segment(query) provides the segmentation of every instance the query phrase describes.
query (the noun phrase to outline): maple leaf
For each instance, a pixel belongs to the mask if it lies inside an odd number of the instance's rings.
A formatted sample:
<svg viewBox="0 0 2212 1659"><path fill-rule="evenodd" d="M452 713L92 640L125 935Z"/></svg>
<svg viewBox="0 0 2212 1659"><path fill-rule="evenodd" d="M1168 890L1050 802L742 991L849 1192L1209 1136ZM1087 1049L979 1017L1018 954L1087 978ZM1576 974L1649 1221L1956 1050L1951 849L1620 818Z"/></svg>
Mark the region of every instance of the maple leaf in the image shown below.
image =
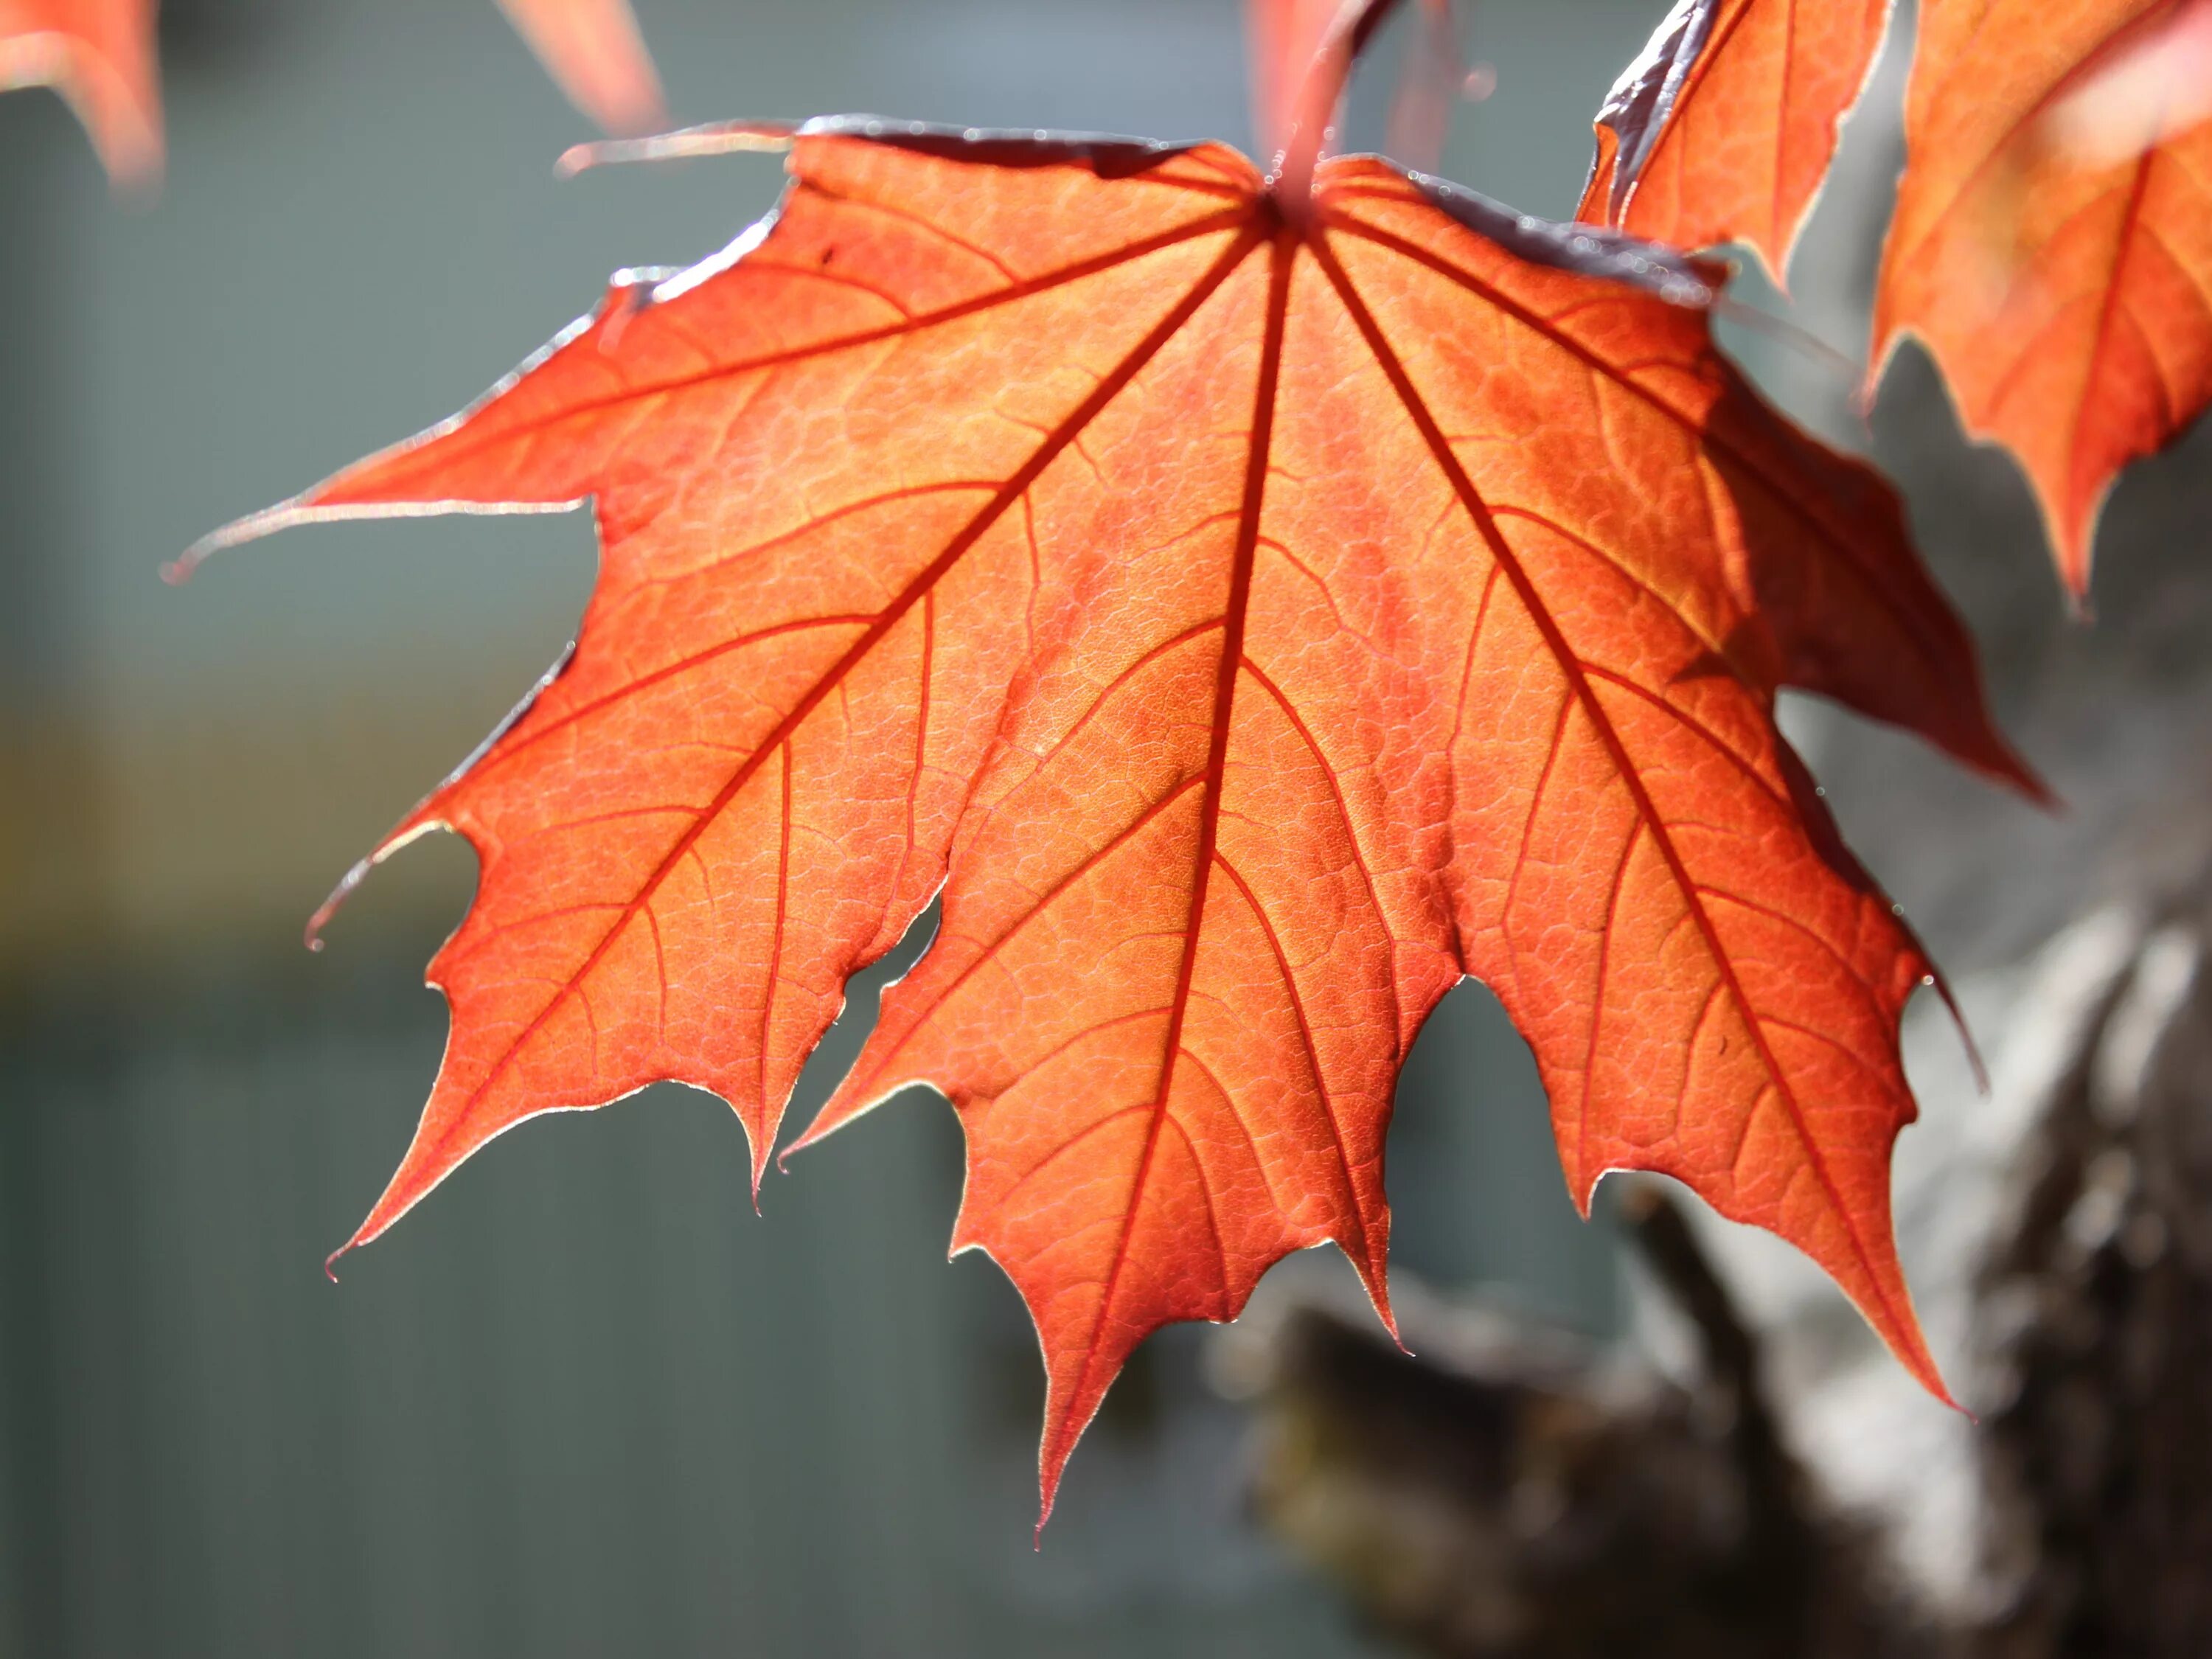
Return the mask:
<svg viewBox="0 0 2212 1659"><path fill-rule="evenodd" d="M2114 477L2128 462L2164 448L2212 402L2212 6L2201 0L1926 1L1905 112L1908 159L1882 264L1875 325L1876 372L1905 332L1919 335L1941 366L1970 434L2002 442L2019 458L2035 490L2063 579L2077 599L2087 592L2095 520Z"/></svg>
<svg viewBox="0 0 2212 1659"><path fill-rule="evenodd" d="M1597 153L1577 217L1687 249L1740 241L1781 282L1796 236L1832 161L1841 123L1863 91L1886 30L1891 0L1677 0L1645 48L1613 87L1596 118Z"/></svg>
<svg viewBox="0 0 2212 1659"><path fill-rule="evenodd" d="M1921 336L1943 371L1970 434L2004 443L2021 460L2035 490L2062 576L2077 599L2087 592L2095 517L2113 479L2126 463L2165 447L2212 402L2212 0L1929 0L1921 7L1906 118L1908 156L1876 295L1875 377L1905 333ZM1881 43L1887 0L1680 0L1600 110L1596 157L1577 216L1687 248L1742 241L1778 276Z"/></svg>
<svg viewBox="0 0 2212 1659"><path fill-rule="evenodd" d="M628 0L497 0L499 3L572 103L606 131L633 134L647 132L665 122L662 93L657 75L640 34Z"/></svg>
<svg viewBox="0 0 2212 1659"><path fill-rule="evenodd" d="M801 1146L917 1082L948 1096L964 1126L969 1174L953 1244L988 1251L1024 1296L1047 1358L1042 1501L1126 1355L1164 1322L1231 1317L1273 1261L1333 1239L1389 1318L1383 1145L1396 1074L1426 1015L1469 973L1495 990L1538 1057L1576 1201L1610 1168L1661 1170L1814 1255L1928 1388L1942 1393L1894 1256L1887 1179L1891 1141L1911 1114L1896 1025L1929 963L1849 852L1772 719L1778 688L1794 684L1921 732L1984 772L2036 787L1987 720L1968 640L1910 551L1893 491L1773 414L1712 348L1705 309L1718 272L1622 236L1538 222L1371 157L1291 160L1273 182L1225 147L955 131L858 118L678 134L647 152L787 144L791 184L775 215L680 276L620 278L605 302L465 413L213 537L190 555L318 519L593 506L603 563L573 653L338 888L430 829L458 830L480 858L477 897L428 972L453 1009L450 1046L407 1156L347 1248L373 1240L484 1142L520 1121L679 1079L727 1098L750 1137L756 1188L789 1093L855 970L886 952L939 893L943 927Z"/></svg>
<svg viewBox="0 0 2212 1659"><path fill-rule="evenodd" d="M51 85L66 99L82 122L111 176L122 182L143 185L159 175L164 150L155 34L155 0L0 0L0 90L32 85ZM573 103L608 131L641 133L663 119L659 83L626 0L497 0Z"/></svg>
<svg viewBox="0 0 2212 1659"><path fill-rule="evenodd" d="M66 100L85 128L109 173L119 181L143 185L160 174L162 154L160 92L155 59L153 0L0 0L0 90L41 84L52 87Z"/></svg>

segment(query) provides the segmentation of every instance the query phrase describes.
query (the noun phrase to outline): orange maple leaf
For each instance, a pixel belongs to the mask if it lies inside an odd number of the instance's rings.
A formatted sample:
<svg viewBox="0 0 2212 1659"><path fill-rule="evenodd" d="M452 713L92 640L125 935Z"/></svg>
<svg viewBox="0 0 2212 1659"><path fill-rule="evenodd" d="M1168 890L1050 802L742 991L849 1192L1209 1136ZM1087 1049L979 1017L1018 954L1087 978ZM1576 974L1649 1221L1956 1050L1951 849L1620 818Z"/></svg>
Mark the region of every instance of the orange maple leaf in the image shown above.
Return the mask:
<svg viewBox="0 0 2212 1659"><path fill-rule="evenodd" d="M2087 592L2096 515L2120 469L2176 439L2212 401L2212 6L2204 0L1926 0L1906 110L1908 161L1884 257L1875 325L1876 372L1903 333L1921 336L1941 367L1971 434L2002 442L2019 458L2035 490L2063 580L2077 599Z"/></svg>
<svg viewBox="0 0 2212 1659"><path fill-rule="evenodd" d="M1893 1252L1887 1157L1911 1110L1896 1025L1929 964L1836 832L1772 716L1785 683L1915 729L1985 772L2036 787L1988 723L1967 639L1910 551L1893 493L1771 411L1713 349L1704 308L1717 272L1611 233L1546 224L1370 157L1307 162L1295 198L1224 148L963 131L858 118L697 131L652 149L790 144L792 185L775 215L683 275L628 283L467 413L219 534L191 555L302 521L429 510L595 509L603 566L575 647L507 723L341 884L432 828L464 834L481 860L477 900L429 970L453 1007L451 1043L411 1147L349 1247L376 1237L478 1146L520 1120L681 1079L726 1097L750 1136L757 1184L792 1087L857 969L886 952L939 893L944 924L803 1145L916 1082L949 1096L966 1130L969 1173L954 1246L988 1250L1025 1297L1047 1357L1042 1500L1125 1356L1164 1322L1232 1317L1270 1262L1334 1239L1388 1315L1382 1152L1395 1077L1425 1017L1465 974L1492 986L1536 1052L1576 1201L1610 1168L1661 1170L1820 1261L1918 1378L1941 1394Z"/></svg>
<svg viewBox="0 0 2212 1659"><path fill-rule="evenodd" d="M145 184L160 174L162 155L160 90L155 55L153 0L0 0L0 89L49 85L64 98L82 122L110 174L122 183Z"/></svg>
<svg viewBox="0 0 2212 1659"><path fill-rule="evenodd" d="M164 152L155 34L156 0L0 0L0 90L31 85L52 85L75 109L111 175L122 183L145 184L159 175ZM642 132L664 119L659 85L626 0L497 0L574 104L610 132Z"/></svg>
<svg viewBox="0 0 2212 1659"><path fill-rule="evenodd" d="M1891 0L1678 0L1644 51L1616 82L1596 118L1597 151L1577 217L1688 249L1741 241L1780 283L1797 234L1832 161L1839 127L1865 85L1886 29Z"/></svg>
<svg viewBox="0 0 2212 1659"><path fill-rule="evenodd" d="M2087 592L2095 518L2112 481L2126 463L2165 447L2212 402L2212 0L1929 0L1922 7L1906 116L1908 156L1877 291L1875 374L1905 332L1921 336L1943 370L1969 433L2012 449L2033 484L2063 578L2077 599ZM1643 55L1620 80L1598 117L1596 158L1578 216L1687 248L1742 241L1778 276L1832 157L1838 125L1856 98L1882 38L1887 0L1679 0Z"/></svg>
<svg viewBox="0 0 2212 1659"><path fill-rule="evenodd" d="M629 0L497 0L570 101L605 131L629 134L645 133L665 122L663 96L657 74L640 34Z"/></svg>

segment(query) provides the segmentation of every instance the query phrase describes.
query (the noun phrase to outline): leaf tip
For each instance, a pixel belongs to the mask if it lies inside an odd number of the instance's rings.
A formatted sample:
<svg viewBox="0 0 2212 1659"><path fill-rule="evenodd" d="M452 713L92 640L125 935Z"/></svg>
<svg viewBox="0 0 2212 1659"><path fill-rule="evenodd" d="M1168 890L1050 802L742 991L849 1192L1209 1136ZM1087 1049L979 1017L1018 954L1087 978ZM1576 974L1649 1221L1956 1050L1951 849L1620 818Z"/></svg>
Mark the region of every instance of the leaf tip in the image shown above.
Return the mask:
<svg viewBox="0 0 2212 1659"><path fill-rule="evenodd" d="M2095 605L2091 596L2094 526L2100 513L2094 507L2073 524L2062 523L2055 514L2048 514L2053 557L2072 621L2082 626L2094 625L2096 620Z"/></svg>
<svg viewBox="0 0 2212 1659"><path fill-rule="evenodd" d="M1939 1403L1960 1412L1964 1410L1948 1387L1929 1346L1902 1271L1884 1209L1881 1237L1875 1241L1857 1240L1858 1267L1865 1276L1858 1286L1845 1285L1848 1294L1898 1362ZM1815 1258L1840 1285L1845 1282L1831 1263L1816 1254Z"/></svg>
<svg viewBox="0 0 2212 1659"><path fill-rule="evenodd" d="M569 101L606 131L624 134L647 131L665 121L665 94L627 0L566 0L566 3L548 3L548 0L500 0L502 8Z"/></svg>
<svg viewBox="0 0 2212 1659"><path fill-rule="evenodd" d="M309 951L319 953L324 948L323 931L352 892L360 885L381 855L413 836L404 828L375 851L355 862L310 916L303 928L303 940Z"/></svg>
<svg viewBox="0 0 2212 1659"><path fill-rule="evenodd" d="M742 120L701 125L657 134L580 143L564 150L554 166L556 178L563 179L605 166L737 153L782 153L791 149L799 134L799 127L789 122Z"/></svg>
<svg viewBox="0 0 2212 1659"><path fill-rule="evenodd" d="M1040 1340L1047 1359L1047 1397L1043 1425L1039 1444L1039 1512L1036 1532L1038 1541L1055 1508L1058 1492L1069 1459L1092 1420L1105 1394L1120 1370L1127 1349L1107 1367L1105 1376L1091 1388L1094 1376L1091 1360L1080 1361L1073 1389L1066 1387L1066 1374L1054 1363L1061 1355L1040 1328Z"/></svg>
<svg viewBox="0 0 2212 1659"><path fill-rule="evenodd" d="M1363 1256L1346 1250L1368 1295L1372 1306L1390 1341L1402 1352L1410 1353L1403 1340L1395 1312L1391 1301L1388 1280L1387 1247L1381 1247Z"/></svg>
<svg viewBox="0 0 2212 1659"><path fill-rule="evenodd" d="M164 583L173 587L180 587L189 581L202 564L216 552L231 544L234 538L229 534L230 526L222 530L211 532L197 539L175 558L163 562L159 567L159 574Z"/></svg>
<svg viewBox="0 0 2212 1659"><path fill-rule="evenodd" d="M813 1146L837 1130L890 1097L891 1091L870 1091L854 1086L860 1070L856 1065L855 1073L848 1076L800 1134L776 1155L779 1170L785 1169L792 1157Z"/></svg>
<svg viewBox="0 0 2212 1659"><path fill-rule="evenodd" d="M252 541L317 516L313 509L304 507L298 497L239 518L198 538L177 557L159 567L161 579L172 586L182 586L216 553Z"/></svg>
<svg viewBox="0 0 2212 1659"><path fill-rule="evenodd" d="M1900 1273L1896 1275L1894 1283L1885 1285L1875 1280L1870 1298L1854 1290L1850 1297L1893 1358L1936 1403L1970 1416L1949 1389L1929 1346Z"/></svg>
<svg viewBox="0 0 2212 1659"><path fill-rule="evenodd" d="M788 1173L789 1163L793 1156L811 1147L820 1137L817 1132L821 1125L821 1119L818 1115L814 1122L794 1139L776 1152L775 1160L779 1173Z"/></svg>
<svg viewBox="0 0 2212 1659"><path fill-rule="evenodd" d="M1928 1358L1924 1376L1917 1367L1908 1367L1937 1403L1966 1418L1969 1424L1978 1424L1978 1419L1954 1395L1931 1357Z"/></svg>
<svg viewBox="0 0 2212 1659"><path fill-rule="evenodd" d="M2018 458L2027 477L2045 526L2052 561L2073 619L2084 626L2095 621L2094 604L2090 597L2096 533L2120 468L2112 465L2085 489L2077 483L2069 488L2022 457Z"/></svg>
<svg viewBox="0 0 2212 1659"><path fill-rule="evenodd" d="M1573 1158L1568 1146L1568 1137L1555 1127L1555 1142L1562 1158L1569 1196L1580 1220L1587 1224L1591 1219L1594 1198L1600 1182L1607 1170L1601 1169L1594 1173L1589 1172L1581 1161Z"/></svg>
<svg viewBox="0 0 2212 1659"><path fill-rule="evenodd" d="M1963 1046L1978 1096L1986 1099L1990 1092L1990 1080L1984 1058L1947 978L1931 967L1923 976L1922 984L1936 991L1948 1012Z"/></svg>
<svg viewBox="0 0 2212 1659"><path fill-rule="evenodd" d="M2065 811L2066 804L2030 763L1991 726L1989 731L1987 755L1978 758L1979 766L1990 775L2012 787L2031 804L2053 814Z"/></svg>
<svg viewBox="0 0 2212 1659"><path fill-rule="evenodd" d="M1057 1492L1066 1455L1066 1449L1060 1451L1056 1460L1052 1455L1048 1440L1046 1452L1040 1463L1040 1500L1038 1515L1033 1531L1032 1548L1034 1552L1041 1552L1042 1536L1056 1505Z"/></svg>

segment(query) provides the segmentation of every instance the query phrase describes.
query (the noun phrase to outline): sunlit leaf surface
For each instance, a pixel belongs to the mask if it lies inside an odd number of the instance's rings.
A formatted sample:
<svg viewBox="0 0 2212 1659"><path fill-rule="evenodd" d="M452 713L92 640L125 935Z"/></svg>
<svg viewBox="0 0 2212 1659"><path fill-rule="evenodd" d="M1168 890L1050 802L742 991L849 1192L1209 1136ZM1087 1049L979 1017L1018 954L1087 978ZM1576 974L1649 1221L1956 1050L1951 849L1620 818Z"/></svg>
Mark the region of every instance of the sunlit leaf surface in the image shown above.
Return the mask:
<svg viewBox="0 0 2212 1659"><path fill-rule="evenodd" d="M1986 721L1967 640L1909 551L1893 494L1760 404L1709 343L1710 270L1618 237L1539 223L1367 157L1328 161L1291 210L1232 151L825 121L800 131L780 213L696 270L608 300L468 413L216 538L336 515L594 505L603 566L573 655L374 855L436 826L465 835L483 864L475 905L430 969L453 1005L452 1042L412 1147L353 1243L375 1237L479 1146L521 1120L679 1078L726 1097L764 1163L793 1085L855 969L887 951L940 890L944 927L806 1140L918 1082L947 1094L965 1127L969 1173L955 1243L986 1249L1018 1285L1042 1334L1050 1383L1041 1468L1047 1505L1076 1438L1133 1346L1165 1321L1229 1318L1285 1252L1334 1240L1388 1315L1383 1143L1397 1071L1428 1012L1464 974L1492 985L1536 1051L1576 1199L1607 1168L1662 1170L1815 1256L1921 1379L1940 1392L1892 1248L1887 1157L1912 1107L1898 1062L1898 1018L1929 964L1849 854L1772 720L1778 688L1801 685L1922 732L1975 767L2034 787Z"/></svg>

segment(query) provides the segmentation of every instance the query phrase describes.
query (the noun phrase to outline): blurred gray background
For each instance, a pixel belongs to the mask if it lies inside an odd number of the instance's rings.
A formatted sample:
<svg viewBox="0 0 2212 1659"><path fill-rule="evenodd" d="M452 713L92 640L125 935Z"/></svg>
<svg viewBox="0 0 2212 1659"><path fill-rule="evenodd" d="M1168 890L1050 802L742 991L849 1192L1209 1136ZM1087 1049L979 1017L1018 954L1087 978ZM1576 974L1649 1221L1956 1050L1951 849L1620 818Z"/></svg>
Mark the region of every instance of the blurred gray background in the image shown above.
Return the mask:
<svg viewBox="0 0 2212 1659"><path fill-rule="evenodd" d="M1142 1353L1073 1463L1042 1553L1030 1550L1040 1369L1018 1298L980 1255L944 1264L960 1164L951 1115L924 1102L882 1115L768 1182L759 1220L747 1205L742 1135L719 1103L676 1088L509 1136L330 1285L320 1269L395 1164L436 1065L445 1019L419 969L465 905L472 872L459 842L424 845L380 872L310 958L299 926L336 876L501 715L568 638L592 578L584 516L334 526L240 550L173 592L155 571L197 535L458 408L592 301L617 265L686 263L718 247L774 201L775 165L748 157L553 180L552 158L587 133L488 0L166 0L169 176L155 196L117 199L60 101L40 91L0 97L0 1652L34 1656L1081 1654L1334 1656L1370 1650L1346 1611L1274 1551L1242 1512L1239 1417L1204 1388L1196 1332L1171 1332ZM1238 0L637 0L678 121L863 110L963 122L1247 137ZM1567 1208L1528 1056L1482 993L1468 989L1423 1039L1389 1148L1403 1267L1449 1286L1490 1283L1596 1329L1618 1318L1610 1245ZM1656 18L1654 3L1498 0L1474 17L1474 54L1498 66L1496 96L1460 112L1449 169L1519 205L1568 212L1586 167L1589 112ZM1380 137L1388 64L1358 89L1354 138Z"/></svg>

